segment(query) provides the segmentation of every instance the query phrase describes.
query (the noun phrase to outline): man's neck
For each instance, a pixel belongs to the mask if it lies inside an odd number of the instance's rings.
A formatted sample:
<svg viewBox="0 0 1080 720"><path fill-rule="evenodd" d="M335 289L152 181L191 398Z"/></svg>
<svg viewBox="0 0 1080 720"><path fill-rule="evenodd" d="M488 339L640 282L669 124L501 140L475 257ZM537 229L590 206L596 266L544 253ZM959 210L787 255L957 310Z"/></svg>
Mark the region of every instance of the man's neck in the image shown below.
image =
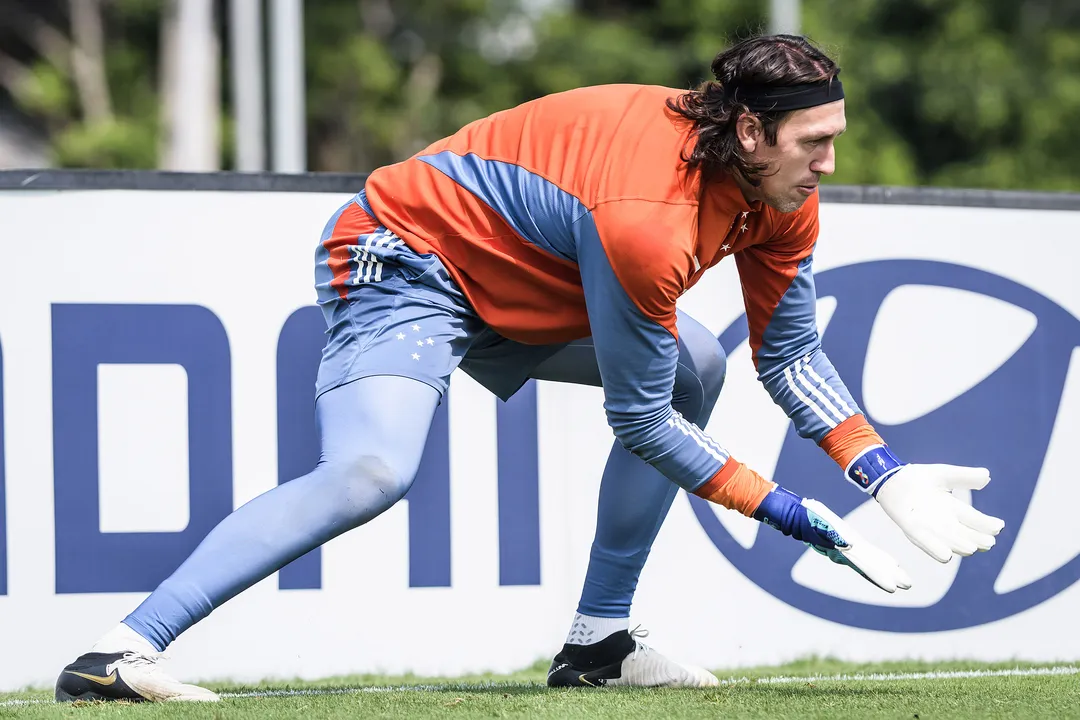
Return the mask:
<svg viewBox="0 0 1080 720"><path fill-rule="evenodd" d="M735 171L730 173L743 195L747 203L752 205L763 200L761 193L760 188L754 186L739 172Z"/></svg>

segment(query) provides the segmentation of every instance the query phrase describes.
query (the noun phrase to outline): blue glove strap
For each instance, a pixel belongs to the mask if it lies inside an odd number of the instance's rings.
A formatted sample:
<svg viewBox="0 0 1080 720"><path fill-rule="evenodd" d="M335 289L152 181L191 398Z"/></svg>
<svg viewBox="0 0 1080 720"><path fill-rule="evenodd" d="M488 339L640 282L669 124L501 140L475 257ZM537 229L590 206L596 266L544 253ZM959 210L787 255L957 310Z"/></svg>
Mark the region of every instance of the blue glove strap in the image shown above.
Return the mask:
<svg viewBox="0 0 1080 720"><path fill-rule="evenodd" d="M753 517L757 520L773 527L788 536L818 548L833 549L835 544L828 535L822 532L822 527L829 528L828 524L807 510L802 504L802 497L778 486L763 499Z"/></svg>
<svg viewBox="0 0 1080 720"><path fill-rule="evenodd" d="M886 445L876 445L869 448L851 462L845 472L846 478L865 492L875 496L883 483L904 465Z"/></svg>

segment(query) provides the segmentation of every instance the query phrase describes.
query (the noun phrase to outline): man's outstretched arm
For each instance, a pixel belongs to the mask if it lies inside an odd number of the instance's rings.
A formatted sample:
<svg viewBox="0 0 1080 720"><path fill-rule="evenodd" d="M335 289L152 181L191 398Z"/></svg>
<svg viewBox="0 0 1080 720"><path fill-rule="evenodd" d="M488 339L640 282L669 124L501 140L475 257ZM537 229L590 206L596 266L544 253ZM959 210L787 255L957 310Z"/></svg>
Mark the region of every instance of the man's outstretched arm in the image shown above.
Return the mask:
<svg viewBox="0 0 1080 720"><path fill-rule="evenodd" d="M642 221L627 222L632 213L619 212L617 221L629 223L609 253L597 227L611 231L614 220L593 224L593 217L584 217L577 227L577 254L599 368L602 377L608 421L620 443L688 491L759 520L807 544L836 562L850 566L876 585L889 592L910 587L909 578L890 556L868 543L820 503L804 499L777 486L730 456L729 452L701 428L680 415L671 405L678 353L675 307L681 284L679 258L653 258L651 264L638 263L631 233L655 224ZM648 247L660 247L662 238L638 238Z"/></svg>
<svg viewBox="0 0 1080 720"><path fill-rule="evenodd" d="M816 297L812 266L818 227L816 194L797 212L784 217L780 228L769 242L743 250L736 256L746 307L752 351L759 378L776 403L782 407L800 435L816 442L843 470L847 479L877 500L912 542L940 562L948 562L954 554L964 556L990 549L1005 523L978 511L951 495L954 488L982 489L990 480L987 469L908 464L899 459L870 424L821 348L816 321Z"/></svg>

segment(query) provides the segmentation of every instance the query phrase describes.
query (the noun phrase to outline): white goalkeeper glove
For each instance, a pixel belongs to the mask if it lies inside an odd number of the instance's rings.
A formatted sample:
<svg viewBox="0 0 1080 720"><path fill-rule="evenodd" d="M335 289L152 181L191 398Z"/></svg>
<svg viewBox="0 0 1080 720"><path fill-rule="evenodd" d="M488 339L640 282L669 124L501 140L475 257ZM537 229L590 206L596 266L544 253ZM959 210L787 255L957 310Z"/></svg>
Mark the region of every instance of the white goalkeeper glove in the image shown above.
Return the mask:
<svg viewBox="0 0 1080 720"><path fill-rule="evenodd" d="M954 554L967 557L978 551L986 551L993 547L1005 523L1001 519L982 513L953 495L952 491L958 489L980 490L991 480L986 468L974 468L939 464L931 465L908 464L903 466L884 480L876 489L875 496L884 511L903 531L910 541L939 562L948 563Z"/></svg>
<svg viewBox="0 0 1080 720"><path fill-rule="evenodd" d="M892 593L899 589L909 589L912 585L911 578L891 555L867 541L844 521L819 501L805 498L802 502L813 520L814 514L831 528L831 533L827 532L835 547L830 549L812 543L808 543L813 549L827 557L835 563L848 565L870 582L885 591Z"/></svg>
<svg viewBox="0 0 1080 720"><path fill-rule="evenodd" d="M953 555L968 556L977 551L988 551L996 542L995 537L1004 527L1004 521L978 511L952 494L955 489L981 490L991 480L988 469L938 464L932 465L902 464L885 445L875 445L866 450L849 464L845 474L847 478L874 497L886 513L903 531L910 541L939 562L948 563Z"/></svg>
<svg viewBox="0 0 1080 720"><path fill-rule="evenodd" d="M777 485L762 501L753 517L806 544L835 563L849 566L874 585L890 593L911 587L911 578L889 554L870 543L820 501L803 498Z"/></svg>

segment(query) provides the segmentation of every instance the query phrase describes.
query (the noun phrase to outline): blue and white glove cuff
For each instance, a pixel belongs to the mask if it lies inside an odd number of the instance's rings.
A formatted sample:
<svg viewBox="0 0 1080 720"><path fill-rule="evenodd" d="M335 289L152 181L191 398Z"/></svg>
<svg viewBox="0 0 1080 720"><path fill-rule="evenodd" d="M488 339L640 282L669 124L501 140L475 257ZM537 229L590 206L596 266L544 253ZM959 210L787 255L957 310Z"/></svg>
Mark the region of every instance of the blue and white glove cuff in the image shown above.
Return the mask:
<svg viewBox="0 0 1080 720"><path fill-rule="evenodd" d="M851 462L845 472L846 478L862 490L874 496L885 481L905 465L884 445L874 445L869 448Z"/></svg>

